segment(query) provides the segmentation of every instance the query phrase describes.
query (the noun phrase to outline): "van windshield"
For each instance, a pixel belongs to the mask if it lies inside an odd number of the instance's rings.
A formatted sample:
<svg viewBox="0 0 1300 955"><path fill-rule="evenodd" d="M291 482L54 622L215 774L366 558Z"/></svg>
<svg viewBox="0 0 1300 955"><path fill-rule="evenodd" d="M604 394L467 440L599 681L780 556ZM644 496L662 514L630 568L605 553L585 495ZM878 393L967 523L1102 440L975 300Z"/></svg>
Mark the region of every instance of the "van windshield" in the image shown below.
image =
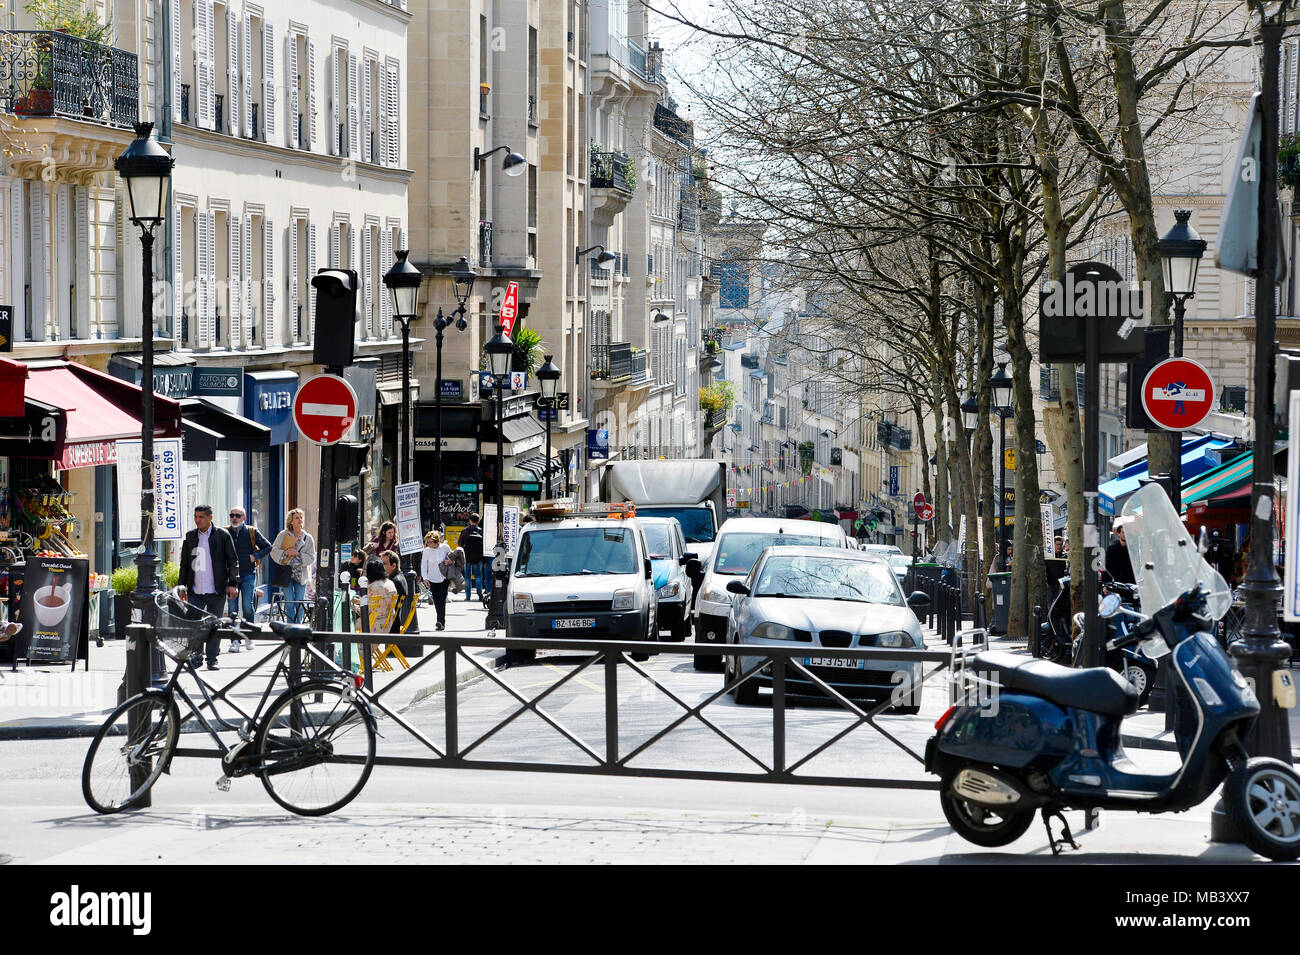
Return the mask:
<svg viewBox="0 0 1300 955"><path fill-rule="evenodd" d="M638 505L637 512L642 516L673 518L678 520L687 543L711 542L715 539L716 531L711 510L705 507L671 507Z"/></svg>
<svg viewBox="0 0 1300 955"><path fill-rule="evenodd" d="M570 528L531 531L523 536L515 568L515 577L596 575L601 574L632 574L637 572L637 552L631 528L622 527Z"/></svg>

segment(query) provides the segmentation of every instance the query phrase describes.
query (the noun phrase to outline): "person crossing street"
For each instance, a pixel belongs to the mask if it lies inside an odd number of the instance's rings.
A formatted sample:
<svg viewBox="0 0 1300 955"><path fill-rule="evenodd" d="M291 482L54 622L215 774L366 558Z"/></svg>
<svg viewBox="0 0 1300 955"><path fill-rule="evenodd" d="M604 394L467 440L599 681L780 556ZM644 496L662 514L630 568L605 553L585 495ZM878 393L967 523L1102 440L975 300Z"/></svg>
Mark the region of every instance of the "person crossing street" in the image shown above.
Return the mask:
<svg viewBox="0 0 1300 955"><path fill-rule="evenodd" d="M226 529L233 540L239 563L239 598L229 600L229 613L233 616L237 611L247 623L255 620L255 598L257 573L261 562L271 551L272 545L256 527L247 523L244 508L232 505L229 512L230 523ZM253 649L253 639L246 637L242 639L232 639L229 652L234 653Z"/></svg>

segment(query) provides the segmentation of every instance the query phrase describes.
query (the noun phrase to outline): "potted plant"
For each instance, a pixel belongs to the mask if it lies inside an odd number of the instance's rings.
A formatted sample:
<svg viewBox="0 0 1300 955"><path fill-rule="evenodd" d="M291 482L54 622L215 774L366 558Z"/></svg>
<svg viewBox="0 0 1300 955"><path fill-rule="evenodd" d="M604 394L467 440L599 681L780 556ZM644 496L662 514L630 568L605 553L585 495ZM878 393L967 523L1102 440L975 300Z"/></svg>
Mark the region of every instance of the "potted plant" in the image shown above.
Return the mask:
<svg viewBox="0 0 1300 955"><path fill-rule="evenodd" d="M138 567L132 563L121 566L113 571L110 578L110 584L114 592L113 603L114 615L114 636L118 639L124 639L126 626L133 621L138 622L139 616L134 611L131 594L136 590L138 579ZM179 583L179 565L173 562L169 562L162 565L160 573L162 587L169 590Z"/></svg>
<svg viewBox="0 0 1300 955"><path fill-rule="evenodd" d="M92 6L85 0L30 0L24 7L40 30L64 34L84 41L82 55L88 71L94 66L92 59L98 55L92 44L112 44L112 31L109 25L101 21ZM51 115L53 111L52 93L55 38L37 34L32 40L36 69L30 90L14 105L15 112L27 115ZM83 112L93 115L95 104L88 101L83 104Z"/></svg>

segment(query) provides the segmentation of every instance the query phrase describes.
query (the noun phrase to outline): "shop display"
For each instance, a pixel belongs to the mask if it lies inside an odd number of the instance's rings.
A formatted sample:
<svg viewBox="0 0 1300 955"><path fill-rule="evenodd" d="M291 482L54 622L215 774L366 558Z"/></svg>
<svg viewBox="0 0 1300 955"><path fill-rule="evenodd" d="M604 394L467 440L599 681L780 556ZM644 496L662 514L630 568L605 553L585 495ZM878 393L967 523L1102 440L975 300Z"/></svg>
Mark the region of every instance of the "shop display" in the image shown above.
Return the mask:
<svg viewBox="0 0 1300 955"><path fill-rule="evenodd" d="M72 496L52 477L46 476L22 482L17 489L13 518L18 528L29 532L36 541L36 555L46 557L86 557L71 542L78 520L70 511Z"/></svg>

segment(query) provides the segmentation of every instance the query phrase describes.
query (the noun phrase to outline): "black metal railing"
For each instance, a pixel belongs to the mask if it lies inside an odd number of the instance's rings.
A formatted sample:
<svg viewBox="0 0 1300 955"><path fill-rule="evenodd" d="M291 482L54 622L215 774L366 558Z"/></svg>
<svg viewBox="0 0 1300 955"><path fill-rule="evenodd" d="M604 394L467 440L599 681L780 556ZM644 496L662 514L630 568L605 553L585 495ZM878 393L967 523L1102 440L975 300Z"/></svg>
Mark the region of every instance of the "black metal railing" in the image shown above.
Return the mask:
<svg viewBox="0 0 1300 955"><path fill-rule="evenodd" d="M32 117L61 116L126 127L138 121L138 59L134 53L53 31L4 31L5 54L0 59L0 107L9 112Z"/></svg>
<svg viewBox="0 0 1300 955"><path fill-rule="evenodd" d="M181 120L182 124L190 124L191 110L190 104L191 100L191 89L190 84L181 84Z"/></svg>
<svg viewBox="0 0 1300 955"><path fill-rule="evenodd" d="M214 121L214 129L219 132L224 131L224 94L215 94Z"/></svg>
<svg viewBox="0 0 1300 955"><path fill-rule="evenodd" d="M481 90L479 97L479 109L481 115L487 115L489 108L489 100L490 92Z"/></svg>
<svg viewBox="0 0 1300 955"><path fill-rule="evenodd" d="M251 103L251 137L255 138L259 137L259 132L260 128L259 123L260 104L256 103Z"/></svg>
<svg viewBox="0 0 1300 955"><path fill-rule="evenodd" d="M628 66L639 76L643 79L647 79L647 56L646 51L633 41L627 40L628 60Z"/></svg>
<svg viewBox="0 0 1300 955"><path fill-rule="evenodd" d="M537 96L535 93L528 96L527 109L527 116L528 122L532 125L537 125L539 121L537 107Z"/></svg>
<svg viewBox="0 0 1300 955"><path fill-rule="evenodd" d="M635 380L643 380L647 378L649 373L648 364L648 356L646 350L633 347L630 364L630 375Z"/></svg>
<svg viewBox="0 0 1300 955"><path fill-rule="evenodd" d="M478 249L480 265L490 265L492 260L492 221L479 221Z"/></svg>
<svg viewBox="0 0 1300 955"><path fill-rule="evenodd" d="M877 429L878 442L885 447L889 447L902 451L910 450L912 445L912 434L911 429L902 427L882 421L878 422Z"/></svg>
<svg viewBox="0 0 1300 955"><path fill-rule="evenodd" d="M745 354L741 356L741 364L743 368L754 370L758 369L759 365L759 360L757 355L753 354Z"/></svg>
<svg viewBox="0 0 1300 955"><path fill-rule="evenodd" d="M620 343L602 343L594 344L591 350L590 373L592 379L603 380L617 380L630 378L632 374L633 356L633 349L630 343L622 342Z"/></svg>
<svg viewBox="0 0 1300 955"><path fill-rule="evenodd" d="M593 150L591 156L591 188L614 188L630 194L634 191L635 183L629 179L628 172L631 165L630 157L626 153L599 151Z"/></svg>

